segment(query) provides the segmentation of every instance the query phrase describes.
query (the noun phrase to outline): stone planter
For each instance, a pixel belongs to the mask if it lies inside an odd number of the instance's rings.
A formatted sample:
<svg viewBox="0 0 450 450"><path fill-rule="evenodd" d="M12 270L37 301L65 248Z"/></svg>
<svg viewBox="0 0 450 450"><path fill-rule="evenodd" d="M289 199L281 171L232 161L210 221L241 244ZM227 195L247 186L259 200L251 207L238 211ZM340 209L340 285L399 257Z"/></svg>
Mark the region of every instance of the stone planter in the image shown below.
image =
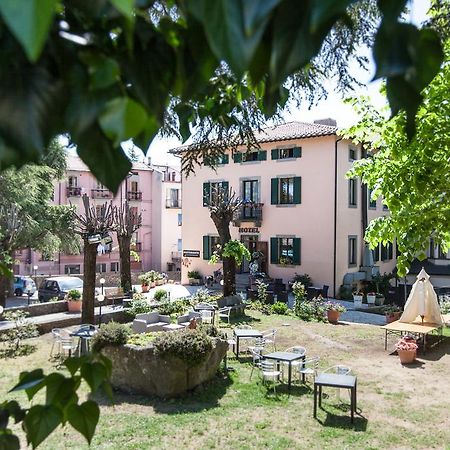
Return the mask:
<svg viewBox="0 0 450 450"><path fill-rule="evenodd" d="M189 284L192 286L196 286L200 285L201 281L200 279L189 278Z"/></svg>
<svg viewBox="0 0 450 450"><path fill-rule="evenodd" d="M362 303L363 297L362 295L353 295L353 299L355 308L360 308L362 307Z"/></svg>
<svg viewBox="0 0 450 450"><path fill-rule="evenodd" d="M375 305L376 301L376 295L369 295L368 293L367 298L367 303L370 305Z"/></svg>
<svg viewBox="0 0 450 450"><path fill-rule="evenodd" d="M337 323L339 319L341 313L338 311L332 310L328 310L327 313L327 317L329 322L332 323Z"/></svg>
<svg viewBox="0 0 450 450"><path fill-rule="evenodd" d="M77 312L77 313L81 312L82 308L82 302L81 300L77 301L74 301L68 300L67 305L68 303L68 311L71 312Z"/></svg>
<svg viewBox="0 0 450 450"><path fill-rule="evenodd" d="M227 341L216 338L212 350L201 363L191 367L184 361L174 356L161 357L155 356L153 346L141 347L130 345L115 347L106 347L101 352L112 360L112 373L111 382L113 387L131 393L149 395L167 398L179 396L193 389L197 386L215 377L217 371L228 349Z"/></svg>

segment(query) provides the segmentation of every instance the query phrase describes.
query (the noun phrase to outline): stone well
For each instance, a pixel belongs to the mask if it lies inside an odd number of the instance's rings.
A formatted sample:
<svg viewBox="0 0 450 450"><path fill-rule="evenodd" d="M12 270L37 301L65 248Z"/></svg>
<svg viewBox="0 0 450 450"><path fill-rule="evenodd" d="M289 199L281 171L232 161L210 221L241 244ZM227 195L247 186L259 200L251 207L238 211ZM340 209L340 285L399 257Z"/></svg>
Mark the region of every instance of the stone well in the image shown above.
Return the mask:
<svg viewBox="0 0 450 450"><path fill-rule="evenodd" d="M175 356L156 356L152 346L143 347L132 345L127 345L115 347L111 346L101 349L104 355L111 359L113 365L111 381L113 387L129 393L153 395L166 398L179 396L214 377L228 349L227 341L217 338L213 338L213 348L203 361L194 366L189 366L186 362Z"/></svg>

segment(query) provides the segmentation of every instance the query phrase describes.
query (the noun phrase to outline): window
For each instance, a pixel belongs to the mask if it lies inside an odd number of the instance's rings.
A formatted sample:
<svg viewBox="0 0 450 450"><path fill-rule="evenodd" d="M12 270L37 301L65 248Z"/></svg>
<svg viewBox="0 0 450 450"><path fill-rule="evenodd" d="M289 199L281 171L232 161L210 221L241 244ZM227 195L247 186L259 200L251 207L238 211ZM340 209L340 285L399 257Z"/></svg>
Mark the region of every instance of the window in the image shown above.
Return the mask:
<svg viewBox="0 0 450 450"><path fill-rule="evenodd" d="M178 226L182 226L182 213L179 213L178 216Z"/></svg>
<svg viewBox="0 0 450 450"><path fill-rule="evenodd" d="M102 213L102 211L103 205L96 205L96 215L97 217L101 217Z"/></svg>
<svg viewBox="0 0 450 450"><path fill-rule="evenodd" d="M40 254L42 255L41 256L40 260L43 261L54 261L54 258L52 254L43 252L45 253Z"/></svg>
<svg viewBox="0 0 450 450"><path fill-rule="evenodd" d="M173 188L171 188L166 191L166 207L169 208L177 208L181 207L179 196L179 189Z"/></svg>
<svg viewBox="0 0 450 450"><path fill-rule="evenodd" d="M110 271L113 272L118 272L119 270L119 262L112 262L110 265Z"/></svg>
<svg viewBox="0 0 450 450"><path fill-rule="evenodd" d="M203 236L203 259L208 261L211 257L214 251L216 251L220 245L221 245L219 236Z"/></svg>
<svg viewBox="0 0 450 450"><path fill-rule="evenodd" d="M257 203L259 198L259 185L258 180L244 180L243 183L243 190L242 188L243 193L242 197L244 202L250 202Z"/></svg>
<svg viewBox="0 0 450 450"><path fill-rule="evenodd" d="M373 249L372 250L372 254L374 262L378 262L380 259L380 246L378 245Z"/></svg>
<svg viewBox="0 0 450 450"><path fill-rule="evenodd" d="M301 204L301 177L280 177L278 178L273 178L271 181L271 204Z"/></svg>
<svg viewBox="0 0 450 450"><path fill-rule="evenodd" d="M377 201L375 198L373 201L372 196L373 191L372 189L368 189L368 203L369 209L376 209L377 205Z"/></svg>
<svg viewBox="0 0 450 450"><path fill-rule="evenodd" d="M348 265L349 267L356 266L357 264L357 237L355 236L348 236Z"/></svg>
<svg viewBox="0 0 450 450"><path fill-rule="evenodd" d="M64 269L64 273L67 274L80 274L80 265L78 264L74 265L65 265Z"/></svg>
<svg viewBox="0 0 450 450"><path fill-rule="evenodd" d="M349 179L348 182L348 186L349 190L348 194L349 198L348 199L349 203L349 207L356 207L357 205L357 186L356 179Z"/></svg>
<svg viewBox="0 0 450 450"><path fill-rule="evenodd" d="M349 148L349 161L352 162L356 160L357 158L357 152L356 148L350 147Z"/></svg>
<svg viewBox="0 0 450 450"><path fill-rule="evenodd" d="M137 192L139 191L138 186L138 182L136 181L131 181L130 186L130 191L133 192Z"/></svg>
<svg viewBox="0 0 450 450"><path fill-rule="evenodd" d="M382 245L381 246L381 260L384 261L391 260L393 257L393 245L392 243L388 243L386 246Z"/></svg>
<svg viewBox="0 0 450 450"><path fill-rule="evenodd" d="M177 249L180 253L182 250L182 239L178 239L177 242Z"/></svg>
<svg viewBox="0 0 450 450"><path fill-rule="evenodd" d="M293 158L301 157L302 155L302 151L301 147L291 147L293 148L273 149L271 151L271 156L272 160L277 160Z"/></svg>
<svg viewBox="0 0 450 450"><path fill-rule="evenodd" d="M68 186L71 187L78 187L78 177L76 176L69 176L68 179Z"/></svg>
<svg viewBox="0 0 450 450"><path fill-rule="evenodd" d="M438 259L449 259L448 252L444 252L443 248L440 245L438 248Z"/></svg>
<svg viewBox="0 0 450 450"><path fill-rule="evenodd" d="M209 182L203 183L203 206L209 206L209 204L216 202L219 194L228 195L229 183L226 181L222 181L220 182Z"/></svg>
<svg viewBox="0 0 450 450"><path fill-rule="evenodd" d="M301 239L294 237L275 237L270 239L271 253L271 264L290 265L300 265L301 261Z"/></svg>
<svg viewBox="0 0 450 450"><path fill-rule="evenodd" d="M99 263L97 264L96 265L96 272L98 273L102 273L106 272L106 263Z"/></svg>
<svg viewBox="0 0 450 450"><path fill-rule="evenodd" d="M236 152L233 156L234 162L237 163L253 161L265 161L267 158L267 151L263 150L259 150L261 151L255 151L246 153L242 152Z"/></svg>
<svg viewBox="0 0 450 450"><path fill-rule="evenodd" d="M226 154L219 156L217 162L218 165L224 165L229 163L229 156Z"/></svg>

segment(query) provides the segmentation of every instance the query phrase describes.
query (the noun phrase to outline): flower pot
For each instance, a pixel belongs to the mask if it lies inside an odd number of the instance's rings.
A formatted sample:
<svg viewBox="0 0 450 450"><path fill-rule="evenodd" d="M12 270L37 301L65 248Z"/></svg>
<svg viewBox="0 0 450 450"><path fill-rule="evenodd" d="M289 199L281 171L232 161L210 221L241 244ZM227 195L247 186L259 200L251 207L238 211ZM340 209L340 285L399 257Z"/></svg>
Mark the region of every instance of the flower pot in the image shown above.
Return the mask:
<svg viewBox="0 0 450 450"><path fill-rule="evenodd" d="M380 306L384 304L385 298L384 296L380 295L378 296L376 296L375 304L378 306Z"/></svg>
<svg viewBox="0 0 450 450"><path fill-rule="evenodd" d="M191 278L189 279L189 283L191 286L195 286L200 285L200 279L195 279Z"/></svg>
<svg viewBox="0 0 450 450"><path fill-rule="evenodd" d="M376 299L376 295L367 295L367 303L370 305L375 305Z"/></svg>
<svg viewBox="0 0 450 450"><path fill-rule="evenodd" d="M159 286L163 285L164 283L165 282L161 279L159 279L156 281L156 285Z"/></svg>
<svg viewBox="0 0 450 450"><path fill-rule="evenodd" d="M143 293L147 293L149 290L149 285L141 285L142 294Z"/></svg>
<svg viewBox="0 0 450 450"><path fill-rule="evenodd" d="M397 351L401 364L410 364L414 362L416 358L416 350L397 350Z"/></svg>
<svg viewBox="0 0 450 450"><path fill-rule="evenodd" d="M353 295L353 299L355 308L360 308L362 307L362 303L363 297L362 295Z"/></svg>
<svg viewBox="0 0 450 450"><path fill-rule="evenodd" d="M173 279L169 279L168 282L170 284L174 284L174 280Z"/></svg>
<svg viewBox="0 0 450 450"><path fill-rule="evenodd" d="M340 312L338 311L332 310L328 310L327 313L327 317L329 322L332 323L337 323L339 319L340 315Z"/></svg>
<svg viewBox="0 0 450 450"><path fill-rule="evenodd" d="M82 306L82 301L74 301L68 300L68 311L71 312L81 312Z"/></svg>
<svg viewBox="0 0 450 450"><path fill-rule="evenodd" d="M153 288L156 286L156 282L154 280L152 283L151 281L150 287Z"/></svg>

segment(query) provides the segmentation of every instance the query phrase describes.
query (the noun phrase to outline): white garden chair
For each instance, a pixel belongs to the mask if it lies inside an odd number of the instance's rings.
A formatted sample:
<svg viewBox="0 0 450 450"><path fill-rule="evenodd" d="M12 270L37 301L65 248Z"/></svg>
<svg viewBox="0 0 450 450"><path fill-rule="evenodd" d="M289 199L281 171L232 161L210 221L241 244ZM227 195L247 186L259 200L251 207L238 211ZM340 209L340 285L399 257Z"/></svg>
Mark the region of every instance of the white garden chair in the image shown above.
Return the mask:
<svg viewBox="0 0 450 450"><path fill-rule="evenodd" d="M264 385L268 382L273 382L273 388L275 395L276 393L276 382L280 382L281 371L276 369L276 362L272 360L265 359L261 359L259 363L261 377Z"/></svg>

